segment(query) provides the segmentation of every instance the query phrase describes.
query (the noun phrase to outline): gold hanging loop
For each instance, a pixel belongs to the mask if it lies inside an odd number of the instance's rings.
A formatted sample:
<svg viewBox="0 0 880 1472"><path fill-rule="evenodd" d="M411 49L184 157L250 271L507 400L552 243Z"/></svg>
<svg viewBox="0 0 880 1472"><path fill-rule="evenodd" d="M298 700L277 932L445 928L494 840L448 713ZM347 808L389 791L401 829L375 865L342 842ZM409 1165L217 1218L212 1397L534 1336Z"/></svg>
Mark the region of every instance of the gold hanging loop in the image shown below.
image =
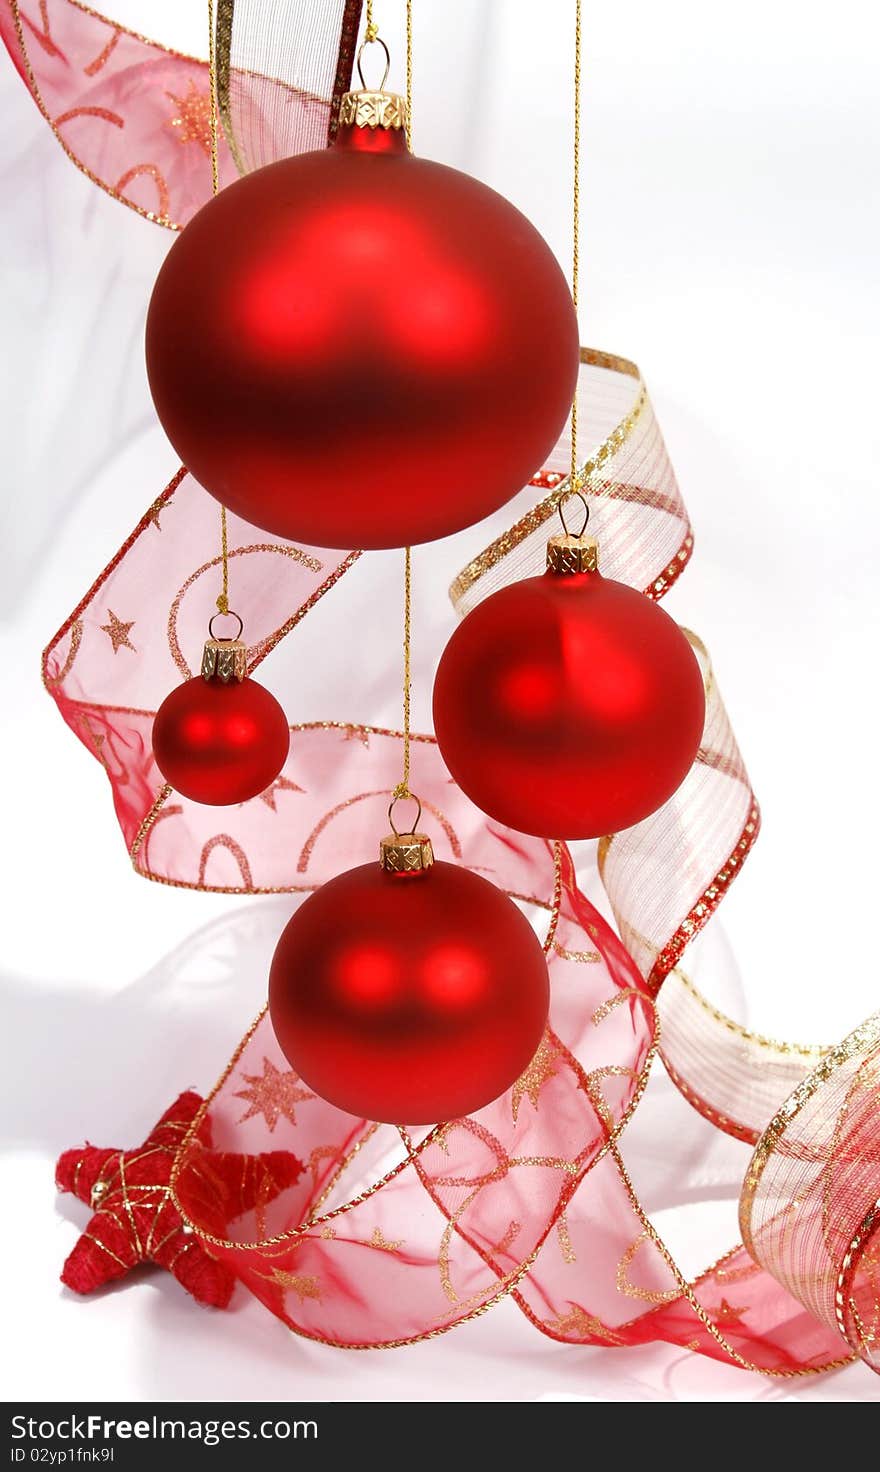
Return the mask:
<svg viewBox="0 0 880 1472"><path fill-rule="evenodd" d="M579 540L585 536L590 516L590 507L581 489L570 489L560 499L558 503L558 513L565 537ZM579 532L573 532L568 524L566 516L566 506L571 509L570 503L573 498L579 501L583 510L584 518Z"/></svg>
<svg viewBox="0 0 880 1472"><path fill-rule="evenodd" d="M384 40L376 34L369 34L369 30L359 48L356 57L356 67L362 90L382 92L385 88L390 69L390 52ZM385 59L384 71L378 87L368 88L364 76L362 68L362 58L365 48L369 45L376 45L382 48Z"/></svg>
<svg viewBox="0 0 880 1472"><path fill-rule="evenodd" d="M202 678L208 681L218 681L224 684L243 681L247 676L247 648L241 637L243 630L243 621L238 613L232 610L225 610L213 614L208 624L208 637L204 644L200 671ZM212 627L218 617L234 618L239 626L234 635L217 635Z"/></svg>
<svg viewBox="0 0 880 1472"><path fill-rule="evenodd" d="M237 612L231 609L226 609L213 614L208 623L208 630L209 638L219 642L226 642L239 640L243 632L243 620ZM213 624L218 617L227 617L235 619L238 624L237 632L233 635L219 635L214 633Z"/></svg>
<svg viewBox="0 0 880 1472"><path fill-rule="evenodd" d="M547 544L546 555L547 570L555 574L568 575L597 572L599 552L597 540L586 535L590 514L589 504L581 490L569 490L562 495L557 503L557 509L563 532L550 537ZM580 531L575 534L570 530L566 516L566 506L570 507L572 497L580 502L584 515Z"/></svg>
<svg viewBox="0 0 880 1472"><path fill-rule="evenodd" d="M403 833L410 834L417 832L422 815L422 806L418 797L414 794L408 793L404 795L395 793L392 798L388 808L388 819L393 835L399 838ZM393 816L394 810L398 802L408 800L416 803L417 811L414 823L408 828L404 830L398 829Z"/></svg>

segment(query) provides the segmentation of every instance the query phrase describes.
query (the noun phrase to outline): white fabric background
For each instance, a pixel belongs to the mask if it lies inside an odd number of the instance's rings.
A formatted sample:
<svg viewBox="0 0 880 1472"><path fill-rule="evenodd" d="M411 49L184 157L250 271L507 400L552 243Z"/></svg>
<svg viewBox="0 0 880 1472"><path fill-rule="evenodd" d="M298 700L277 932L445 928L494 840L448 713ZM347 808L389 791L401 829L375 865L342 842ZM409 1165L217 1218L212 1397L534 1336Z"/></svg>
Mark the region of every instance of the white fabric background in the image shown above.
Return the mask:
<svg viewBox="0 0 880 1472"><path fill-rule="evenodd" d="M582 339L641 363L697 530L696 558L667 606L708 641L765 816L765 833L725 905L700 976L744 1020L773 1035L836 1039L878 1005L875 962L877 429L874 350L879 328L876 55L880 26L866 1L746 0L726 14L690 0L602 5L586 3ZM284 901L239 902L148 885L130 872L101 770L66 731L39 683L39 651L176 466L149 404L142 355L142 320L151 283L172 237L103 196L68 164L10 65L0 65L3 475L0 605L5 682L2 870L4 1030L0 1074L5 1282L4 1391L9 1398L425 1399L880 1399L880 1382L862 1367L828 1378L775 1384L671 1349L579 1350L545 1342L509 1304L435 1342L390 1354L344 1354L297 1340L240 1289L229 1315L199 1310L165 1274L149 1274L87 1302L74 1299L56 1280L86 1208L54 1196L53 1157L81 1140L134 1145L181 1087L209 1087L260 1001L268 955L290 906ZM567 263L570 227L570 75L573 2L528 5L519 0L416 0L415 137L417 151L469 169L501 189L532 217ZM365 557L272 660L271 682L292 717L397 721L399 553ZM708 1135L662 1077L652 1087L627 1152L662 1228L686 1265L695 1269L736 1237L733 1184L748 1158L743 1148ZM453 621L444 590L452 574L486 539L475 530L416 554L416 721L427 726L431 672ZM201 0L107 0L115 17L197 49ZM402 60L402 2L376 0L382 30ZM685 1196L707 1198L702 1211L681 1211Z"/></svg>

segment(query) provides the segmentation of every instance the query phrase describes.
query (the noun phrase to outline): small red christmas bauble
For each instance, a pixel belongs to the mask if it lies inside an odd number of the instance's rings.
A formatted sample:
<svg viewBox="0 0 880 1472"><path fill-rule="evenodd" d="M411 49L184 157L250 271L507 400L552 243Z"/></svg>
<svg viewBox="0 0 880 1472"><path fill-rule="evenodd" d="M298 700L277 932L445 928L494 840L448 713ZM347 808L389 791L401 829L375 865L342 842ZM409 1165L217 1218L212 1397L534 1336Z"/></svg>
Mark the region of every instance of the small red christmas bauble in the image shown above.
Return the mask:
<svg viewBox="0 0 880 1472"><path fill-rule="evenodd" d="M478 605L455 631L442 656L435 679L433 705L435 729L441 753L454 779L481 810L511 828L545 838L584 839L610 834L640 822L672 796L693 764L703 732L705 705L703 681L698 662L679 626L654 602L632 588L593 571L548 572L505 587Z"/></svg>
<svg viewBox="0 0 880 1472"><path fill-rule="evenodd" d="M270 974L269 1009L276 1037L291 1066L313 1090L345 1111L372 1120L416 1125L466 1116L491 1102L515 1082L536 1053L546 1024L549 1000L548 970L541 946L526 918L500 889L464 868L439 861L423 872L392 874L373 862L343 873L308 898L290 920L276 948Z"/></svg>
<svg viewBox="0 0 880 1472"><path fill-rule="evenodd" d="M325 547L383 548L428 541L477 522L516 494L540 467L563 427L578 372L577 324L566 280L547 244L524 216L498 193L460 171L411 156L400 129L341 127L335 146L283 160L241 178L204 207L180 235L163 264L152 295L146 330L147 369L156 411L180 458L206 490L250 523L286 538Z"/></svg>
<svg viewBox="0 0 880 1472"><path fill-rule="evenodd" d="M162 703L154 719L152 737L154 757L162 775L179 794L208 806L242 803L265 791L281 771L289 753L290 731L284 709L267 689L251 678L226 682L196 676L175 687Z"/></svg>

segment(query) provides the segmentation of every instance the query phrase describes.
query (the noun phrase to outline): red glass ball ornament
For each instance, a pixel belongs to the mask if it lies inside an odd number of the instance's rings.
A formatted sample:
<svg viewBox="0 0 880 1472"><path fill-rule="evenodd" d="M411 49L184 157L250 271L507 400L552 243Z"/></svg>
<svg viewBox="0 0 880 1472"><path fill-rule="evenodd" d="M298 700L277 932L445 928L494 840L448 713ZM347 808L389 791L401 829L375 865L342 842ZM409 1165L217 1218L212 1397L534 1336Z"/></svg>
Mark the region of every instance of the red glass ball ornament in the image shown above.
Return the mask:
<svg viewBox="0 0 880 1472"><path fill-rule="evenodd" d="M204 207L173 244L154 287L146 328L147 369L156 412L180 458L206 490L248 522L294 541L329 547L382 548L429 541L481 520L520 490L545 460L564 424L578 372L577 324L566 280L549 247L525 217L498 193L460 171L410 155L402 132L353 125L340 129L335 146L282 160L240 179Z"/></svg>
<svg viewBox="0 0 880 1472"><path fill-rule="evenodd" d="M632 588L593 571L548 572L505 587L478 605L455 631L442 656L435 679L433 705L435 730L443 758L459 786L487 815L519 831L547 838L586 839L613 833L643 820L672 796L693 764L703 732L705 705L703 680L697 659L679 626L654 602Z"/></svg>
<svg viewBox="0 0 880 1472"><path fill-rule="evenodd" d="M161 773L178 793L197 802L210 805L229 805L244 802L266 790L282 769L289 753L290 731L285 712L273 695L255 680L247 678L226 683L217 678L205 679L198 675L175 687L162 703L154 719L152 735L153 754Z"/></svg>
<svg viewBox="0 0 880 1472"><path fill-rule="evenodd" d="M525 917L505 894L483 878L453 864L438 862L425 872L394 874L374 862L352 869L323 885L294 913L279 941L270 970L269 1010L276 1037L291 1066L313 1090L348 1113L378 1121L423 1124L461 1117L487 1105L515 1082L534 1056L546 1025L549 1001L548 971L541 945Z"/></svg>

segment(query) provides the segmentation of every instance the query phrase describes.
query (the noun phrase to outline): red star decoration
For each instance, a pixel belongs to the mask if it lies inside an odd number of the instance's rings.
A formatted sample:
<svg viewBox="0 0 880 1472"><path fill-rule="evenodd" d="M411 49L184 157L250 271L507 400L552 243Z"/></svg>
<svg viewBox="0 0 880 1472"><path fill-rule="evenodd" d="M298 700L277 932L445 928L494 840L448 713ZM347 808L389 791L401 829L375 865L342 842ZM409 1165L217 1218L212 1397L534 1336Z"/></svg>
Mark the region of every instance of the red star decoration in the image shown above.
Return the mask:
<svg viewBox="0 0 880 1472"><path fill-rule="evenodd" d="M123 1276L140 1263L150 1261L170 1271L198 1302L224 1309L230 1300L236 1279L228 1267L215 1260L183 1220L171 1197L170 1178L175 1155L203 1101L197 1093L188 1090L168 1109L142 1145L130 1151L90 1146L64 1152L55 1167L58 1190L72 1193L92 1207L94 1215L64 1265L60 1280L81 1295ZM291 1152L280 1151L251 1156L211 1151L211 1119L206 1113L196 1134L203 1151L198 1160L205 1184L205 1221L212 1233L220 1236L231 1220L274 1199L299 1178L304 1166Z"/></svg>

